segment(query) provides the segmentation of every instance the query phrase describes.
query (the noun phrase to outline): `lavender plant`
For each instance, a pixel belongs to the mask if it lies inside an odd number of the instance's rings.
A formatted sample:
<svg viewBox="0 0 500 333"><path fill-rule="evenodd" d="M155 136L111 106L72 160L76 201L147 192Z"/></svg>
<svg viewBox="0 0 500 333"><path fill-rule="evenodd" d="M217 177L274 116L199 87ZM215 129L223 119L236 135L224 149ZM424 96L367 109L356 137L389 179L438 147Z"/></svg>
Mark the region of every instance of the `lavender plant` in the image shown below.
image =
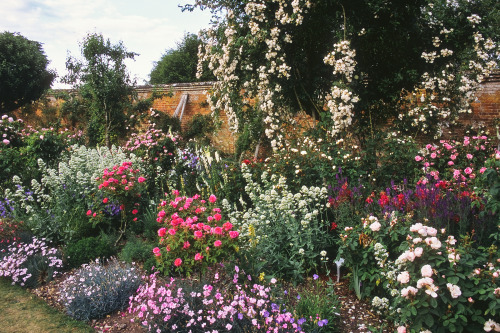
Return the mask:
<svg viewBox="0 0 500 333"><path fill-rule="evenodd" d="M76 319L87 321L91 319L100 318L116 310L124 308L127 304L129 298L137 289L141 282L138 269L134 266L122 264L115 260L111 260L106 265L97 260L87 265L84 265L72 275L69 276L62 284L60 288L60 299L64 304L67 314Z"/></svg>

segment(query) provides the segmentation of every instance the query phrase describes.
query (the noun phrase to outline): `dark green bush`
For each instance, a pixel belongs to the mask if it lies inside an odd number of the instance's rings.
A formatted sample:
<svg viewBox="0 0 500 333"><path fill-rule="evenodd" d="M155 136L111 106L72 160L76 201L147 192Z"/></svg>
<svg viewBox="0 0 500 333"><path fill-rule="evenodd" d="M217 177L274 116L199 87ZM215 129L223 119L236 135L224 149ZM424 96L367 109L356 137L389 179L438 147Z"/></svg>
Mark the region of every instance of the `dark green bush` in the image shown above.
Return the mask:
<svg viewBox="0 0 500 333"><path fill-rule="evenodd" d="M118 255L119 259L126 262L130 263L135 262L144 262L148 260L148 259L154 255L152 251L155 246L154 244L146 242L134 237L129 240Z"/></svg>
<svg viewBox="0 0 500 333"><path fill-rule="evenodd" d="M91 237L82 239L73 244L69 244L66 250L66 254L69 267L77 267L98 258L108 258L115 254L116 250L114 246L111 237L104 234L98 237Z"/></svg>

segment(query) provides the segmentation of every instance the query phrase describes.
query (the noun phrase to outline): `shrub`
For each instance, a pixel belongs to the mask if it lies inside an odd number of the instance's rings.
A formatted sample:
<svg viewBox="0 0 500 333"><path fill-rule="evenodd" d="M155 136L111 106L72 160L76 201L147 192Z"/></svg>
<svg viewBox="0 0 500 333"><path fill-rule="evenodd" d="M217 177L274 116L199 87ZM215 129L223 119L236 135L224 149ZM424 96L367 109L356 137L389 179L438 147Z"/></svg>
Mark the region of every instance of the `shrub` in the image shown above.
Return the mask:
<svg viewBox="0 0 500 333"><path fill-rule="evenodd" d="M358 277L362 285L353 286L361 290L361 295L371 297L373 306L411 332L420 332L427 329L433 332L445 332L480 331L488 317L493 317L500 312L500 260L497 247L492 244L489 248L473 246L473 233L458 239L448 233L446 229L436 229L425 219L414 220L412 213L405 214L391 213L380 219L373 215L363 218L361 223L352 227L347 227L340 236L342 240L341 255L349 266L354 268L354 277Z"/></svg>
<svg viewBox="0 0 500 333"><path fill-rule="evenodd" d="M115 249L109 236L102 234L100 237L94 237L84 238L74 243L69 244L66 249L66 254L69 267L77 267L83 264L88 263L92 260L99 258L108 258L115 254Z"/></svg>
<svg viewBox="0 0 500 333"><path fill-rule="evenodd" d="M118 258L123 261L130 263L135 262L144 262L148 260L151 256L152 251L155 246L154 244L143 241L135 237L129 239L123 248L118 255Z"/></svg>
<svg viewBox="0 0 500 333"><path fill-rule="evenodd" d="M247 165L242 163L243 176L247 182L245 189L251 201L251 206L240 211L233 210L231 214L231 221L242 234L243 251L249 251L250 255L262 260L265 270L284 278L300 281L307 273L318 270L322 251L329 251L333 244L333 236L329 234L330 223L324 216L327 193L326 188L312 187L303 186L299 192L294 193L288 188L285 177L274 175L269 176L267 172L262 173L261 178L262 186L254 181ZM225 205L225 210L231 210L229 206Z"/></svg>
<svg viewBox="0 0 500 333"><path fill-rule="evenodd" d="M109 148L88 149L84 146L74 145L69 148L69 154L60 161L57 168L50 168L42 160L38 161L42 176L41 180L29 179L30 188L24 186L21 177L13 176L14 189L6 188L5 197L14 209L13 216L18 220L23 220L29 228L39 237L44 237L58 243L66 243L73 242L84 237L95 235L97 231L88 220L86 213L89 208L93 209L96 200L103 200L95 197L97 186L94 179L101 174L103 169L108 168L125 160L140 164L134 155L127 155L120 149L114 147ZM113 216L108 216L99 226L101 230L108 231L112 229Z"/></svg>
<svg viewBox="0 0 500 333"><path fill-rule="evenodd" d="M232 224L224 221L220 208L215 206L217 198L212 194L207 202L198 195L191 197L180 196L178 191L173 191L174 197L170 202L164 201L160 202L157 222L163 226L158 230L159 244L153 251L158 260L158 267L166 276L173 271L190 274L196 269L203 271L209 266L230 258L237 249L239 232L234 230Z"/></svg>
<svg viewBox="0 0 500 333"><path fill-rule="evenodd" d="M0 256L0 276L10 277L14 284L18 284L22 286L34 288L53 279L58 274L58 270L63 267L61 256L59 252L56 248L49 248L44 239L33 238L30 242L13 242L7 249L0 250L4 252Z"/></svg>
<svg viewBox="0 0 500 333"><path fill-rule="evenodd" d="M67 314L75 319L87 321L91 319L101 318L110 313L117 310L122 309L126 306L129 298L137 289L141 282L138 270L133 266L121 264L115 260L111 260L107 265L103 265L99 261L93 262L88 265L84 265L73 274L68 277L60 286L60 299L63 303Z"/></svg>

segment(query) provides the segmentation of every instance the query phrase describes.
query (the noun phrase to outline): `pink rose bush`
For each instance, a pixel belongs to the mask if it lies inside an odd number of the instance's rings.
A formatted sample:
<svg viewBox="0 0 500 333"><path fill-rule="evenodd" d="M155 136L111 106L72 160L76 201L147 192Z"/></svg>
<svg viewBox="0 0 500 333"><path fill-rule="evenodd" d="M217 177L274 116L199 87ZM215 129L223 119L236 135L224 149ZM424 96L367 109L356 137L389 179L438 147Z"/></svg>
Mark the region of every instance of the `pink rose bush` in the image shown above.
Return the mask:
<svg viewBox="0 0 500 333"><path fill-rule="evenodd" d="M208 202L197 195L192 197L180 196L178 191L174 190L171 200L166 199L160 203L157 221L161 226L158 230L158 247L153 250L158 263L158 267L166 276L173 271L190 274L195 270L203 271L209 266L230 258L238 249L239 232L233 228L231 223L223 219L221 209L216 206L217 200L215 194L209 197Z"/></svg>
<svg viewBox="0 0 500 333"><path fill-rule="evenodd" d="M137 221L137 215L139 212L141 195L145 188L146 182L146 178L142 175L140 170L133 168L132 163L126 161L119 165L114 165L111 169L107 168L103 170L102 176L95 178L98 186L98 192L102 198L97 204L87 211L87 216L92 219L94 224L101 222L105 219L104 215L104 211L108 211L112 210L111 206L118 206L121 216L120 234L124 234L127 226L128 220Z"/></svg>

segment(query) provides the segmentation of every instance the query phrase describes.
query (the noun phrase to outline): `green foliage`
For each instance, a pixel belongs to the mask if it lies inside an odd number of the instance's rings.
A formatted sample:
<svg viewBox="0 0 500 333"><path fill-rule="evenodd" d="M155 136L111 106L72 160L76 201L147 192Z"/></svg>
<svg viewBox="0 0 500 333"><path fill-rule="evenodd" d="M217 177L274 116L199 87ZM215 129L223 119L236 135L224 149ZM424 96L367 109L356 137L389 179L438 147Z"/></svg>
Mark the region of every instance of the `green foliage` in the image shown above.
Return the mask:
<svg viewBox="0 0 500 333"><path fill-rule="evenodd" d="M155 246L153 243L149 243L140 239L136 237L132 237L134 238L129 239L121 251L119 252L118 257L121 260L130 263L134 262L138 262L145 263L148 259L152 257L152 251Z"/></svg>
<svg viewBox="0 0 500 333"><path fill-rule="evenodd" d="M76 242L68 244L65 253L67 258L67 262L70 267L77 267L83 264L85 264L95 259L108 258L115 254L116 250L113 245L113 241L110 236L104 234L99 235L101 236L95 237L83 238Z"/></svg>
<svg viewBox="0 0 500 333"><path fill-rule="evenodd" d="M382 187L392 182L396 184L401 184L406 181L411 184L415 183L418 177L420 164L414 159L418 152L418 147L415 141L409 137L403 136L399 133L393 132L386 135L380 133L367 140L362 159L363 169L369 171L369 179L378 187Z"/></svg>
<svg viewBox="0 0 500 333"><path fill-rule="evenodd" d="M195 114L186 126L186 130L182 133L183 137L186 141L193 139L198 143L204 145L209 146L211 141L211 135L214 133L215 127L214 121L211 115Z"/></svg>
<svg viewBox="0 0 500 333"><path fill-rule="evenodd" d="M90 145L103 144L110 147L112 142L116 142L119 135L124 129L124 111L131 103L131 99L135 82L131 80L124 63L125 59L134 59L136 53L128 52L121 42L113 45L100 34L89 34L84 39L81 45L83 60L78 60L69 56L66 65L69 73L64 78L64 82L72 84L77 90L87 108L86 118L88 119L87 134Z"/></svg>
<svg viewBox="0 0 500 333"><path fill-rule="evenodd" d="M10 112L26 104L36 100L47 90L49 89L56 76L55 72L47 69L49 61L44 53L41 43L30 40L18 34L5 31L0 34L0 113Z"/></svg>
<svg viewBox="0 0 500 333"><path fill-rule="evenodd" d="M150 84L186 83L204 81L213 81L214 78L211 74L207 73L198 78L196 75L198 63L198 48L201 42L196 34L185 34L182 41L178 43L176 49L169 49L157 63L156 61L150 75Z"/></svg>
<svg viewBox="0 0 500 333"><path fill-rule="evenodd" d="M242 163L242 170L246 183L245 189L250 200L248 207L244 204L243 209L239 210L232 208L231 220L242 232L243 246L242 251L248 251L249 255L261 259L263 263L263 270L279 277L285 278L298 283L310 272L316 272L320 271L321 252L330 250L333 244L333 238L329 231L330 224L325 215L327 189L313 186L309 187L303 186L297 193L288 188L285 177L274 174L270 176L264 171L260 176L260 183L254 181L249 167ZM228 202L224 202L225 209L231 208Z"/></svg>

